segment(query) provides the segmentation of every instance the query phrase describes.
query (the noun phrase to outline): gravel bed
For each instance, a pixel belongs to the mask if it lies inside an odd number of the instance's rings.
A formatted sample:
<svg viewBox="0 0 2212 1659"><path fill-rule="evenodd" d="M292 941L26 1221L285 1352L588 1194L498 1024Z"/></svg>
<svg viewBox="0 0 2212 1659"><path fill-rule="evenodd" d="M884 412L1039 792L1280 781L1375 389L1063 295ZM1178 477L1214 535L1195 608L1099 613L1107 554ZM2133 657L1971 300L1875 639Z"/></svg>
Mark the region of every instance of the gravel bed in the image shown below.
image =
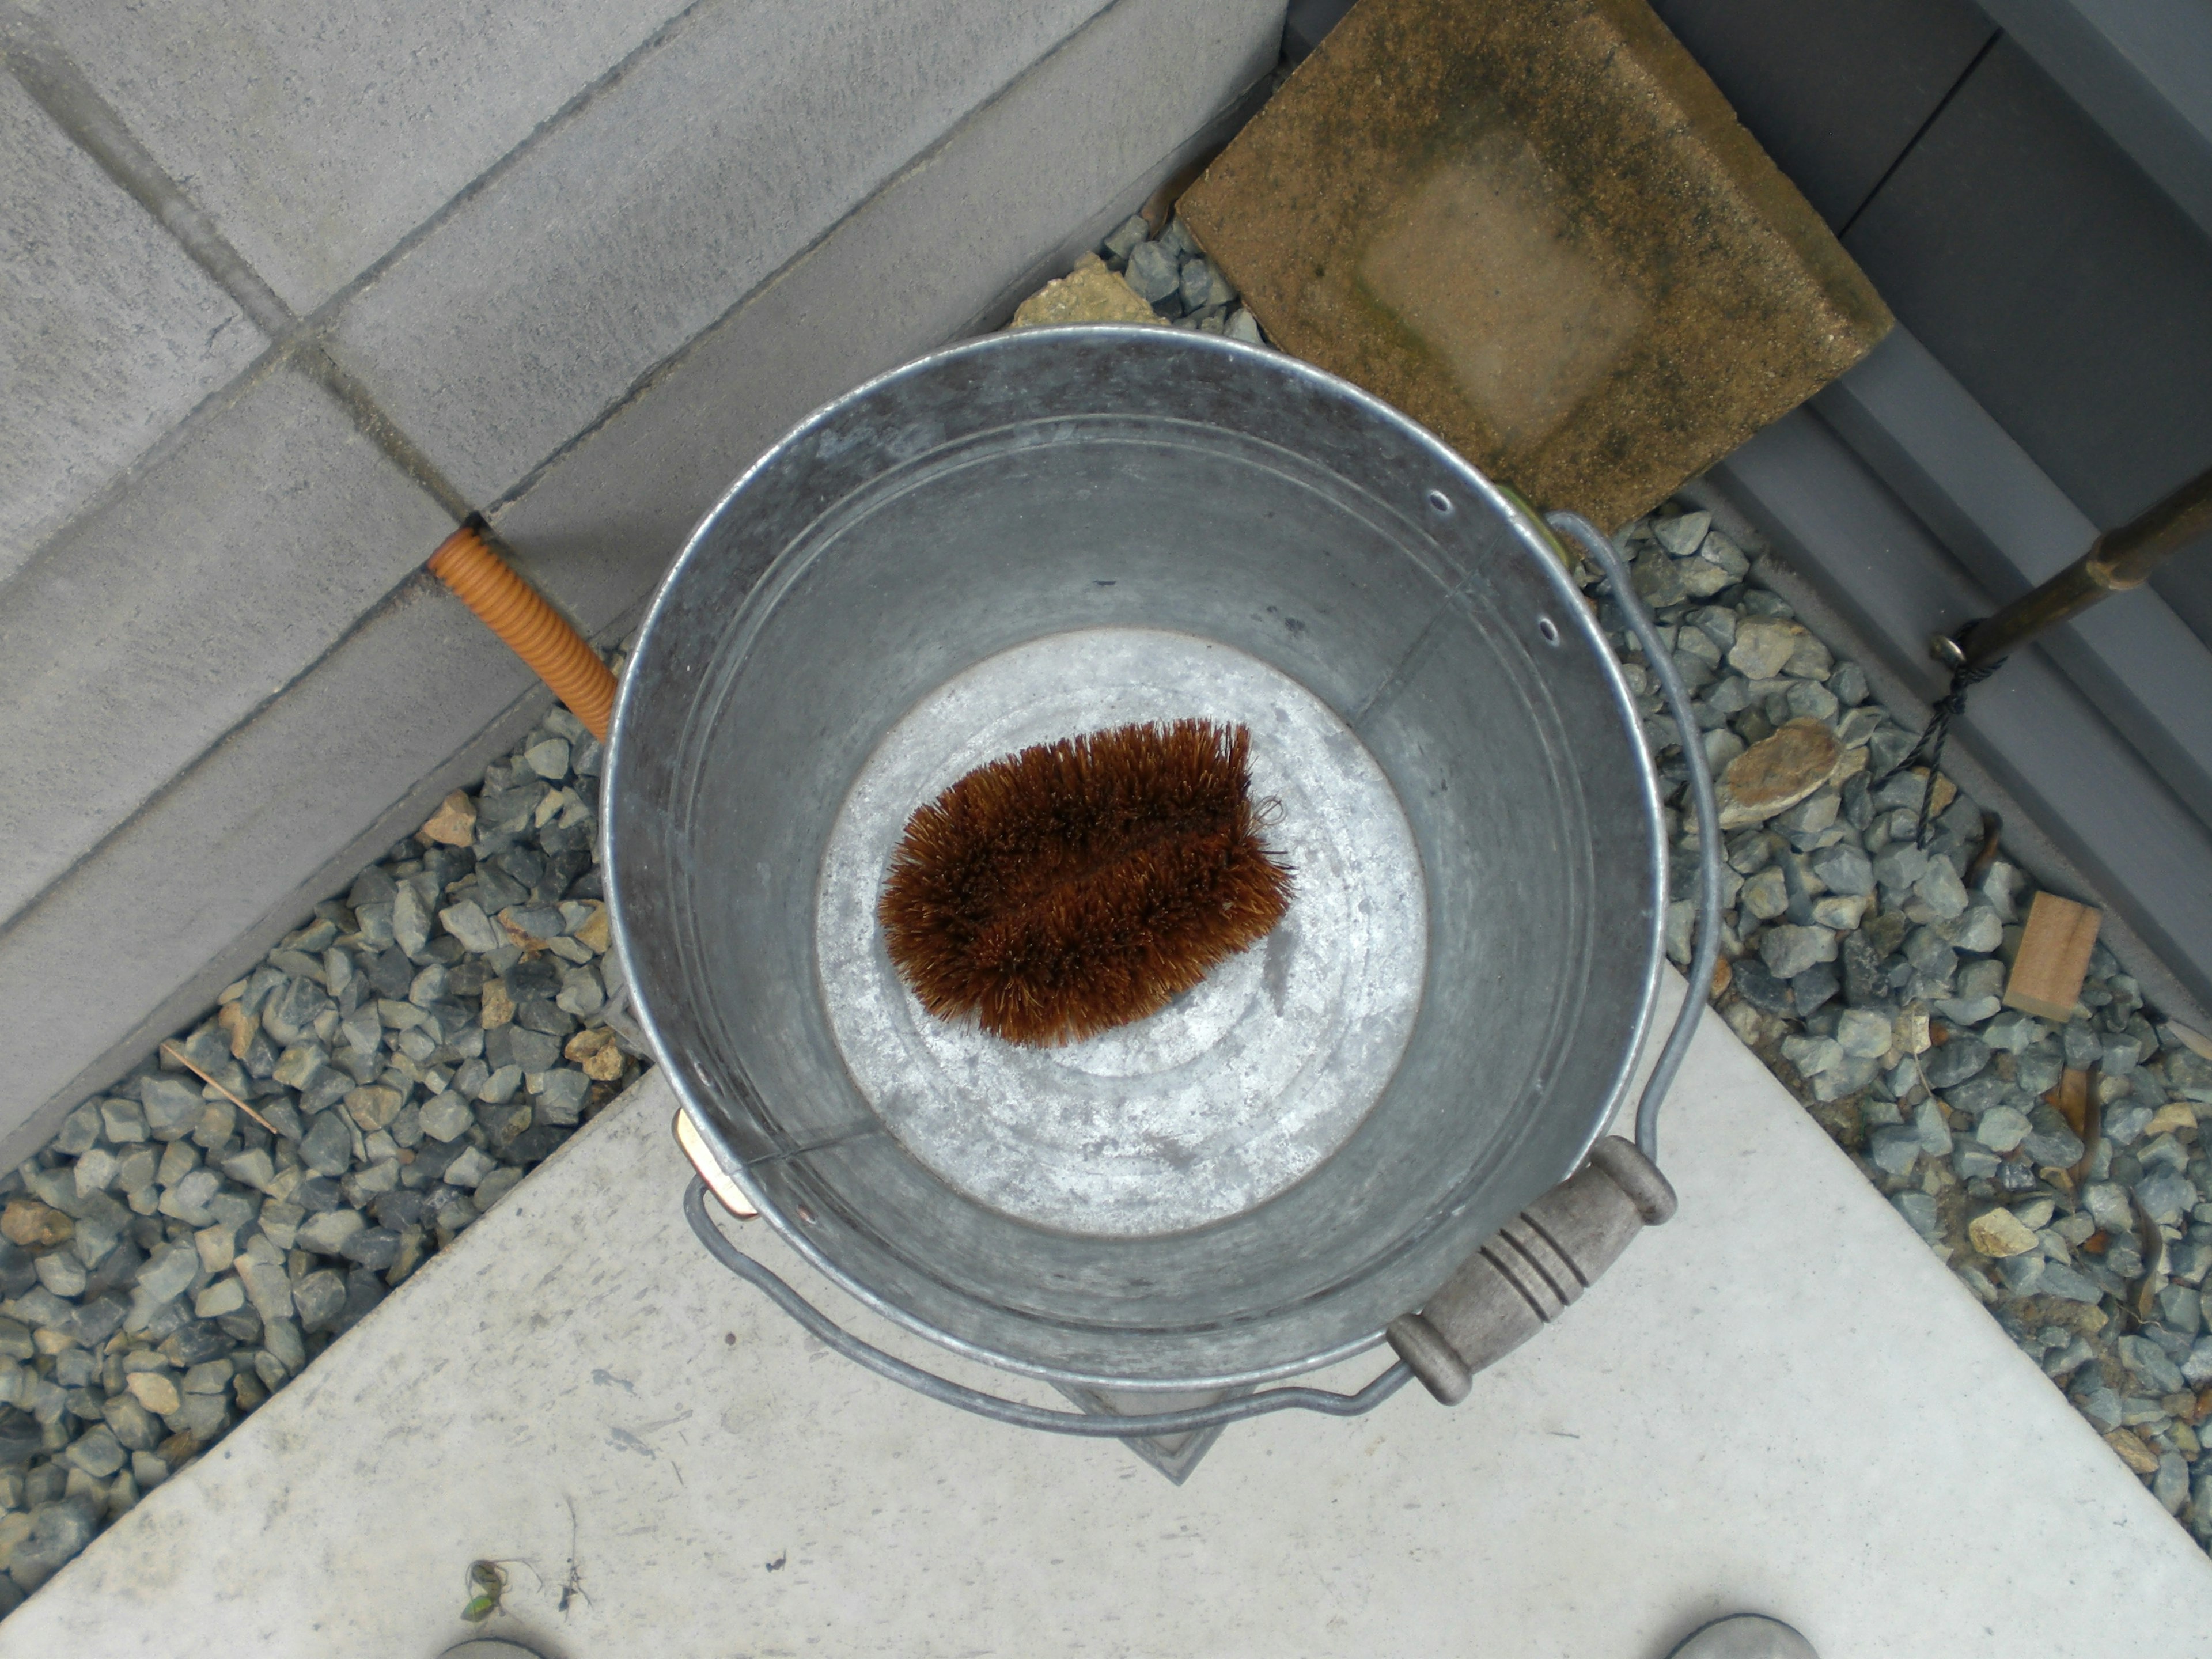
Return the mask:
<svg viewBox="0 0 2212 1659"><path fill-rule="evenodd" d="M2002 999L2034 884L2002 856L1977 864L1990 829L1980 809L1938 774L1925 848L1914 845L1928 774L1899 768L1918 736L1869 702L1866 675L1799 625L1788 603L1750 580L1751 561L1703 512L1674 502L1618 538L1689 689L1708 758L1745 796L1724 786L1724 933L1713 1000L1722 1014L2160 1501L2203 1544L2212 1544L2212 1460L2201 1460L2197 1427L2212 1410L2212 1336L2207 1336L2198 1292L2212 1259L2212 1176L2198 1123L2212 1112L2212 1061L2145 1003L2139 985L2100 944L2072 1018L2058 1024L2003 1007ZM1681 736L1594 567L1578 571L1625 665L1668 798L1675 892L1692 891L1697 834L1684 797ZM1692 904L1677 899L1668 916L1668 955L1686 965ZM2069 1069L2081 1099L2069 1119L2060 1085Z"/></svg>
<svg viewBox="0 0 2212 1659"><path fill-rule="evenodd" d="M600 745L559 708L471 793L459 793L220 996L216 1008L71 1114L49 1146L0 1183L0 1611L9 1610L150 1489L198 1456L512 1188L639 1074L638 1050L610 1023L619 991L594 854Z"/></svg>
<svg viewBox="0 0 2212 1659"><path fill-rule="evenodd" d="M207 1018L161 1046L0 1182L0 1605L9 1611L122 1513L268 1398L635 1079L643 1062L623 1022L595 854L599 744L558 708L473 793L460 793L222 995ZM1928 775L1896 769L1917 736L1871 702L1866 675L1806 630L1706 513L1672 502L1619 538L1692 696L1707 756L1729 779L1723 954L1713 1000L1723 1016L2199 1543L2212 1545L2212 1472L2196 1431L2212 1410L2212 1352L2198 1293L2212 1257L2212 1177L2197 1125L2212 1109L2212 1063L2160 1018L2101 945L2072 1020L2059 1026L2002 1007L2006 973L2033 885L2002 856L1982 863L1983 813L1939 775L1925 851L1912 844ZM1157 238L1134 216L1104 239L1097 256L1172 325L1259 342L1257 321L1175 221ZM1666 791L1678 893L1695 878L1680 733L1594 567L1577 571L1625 665ZM2059 1110L2062 1074L2087 1072L2090 1109L2076 1121ZM1668 955L1686 964L1691 904L1678 899L1668 914Z"/></svg>

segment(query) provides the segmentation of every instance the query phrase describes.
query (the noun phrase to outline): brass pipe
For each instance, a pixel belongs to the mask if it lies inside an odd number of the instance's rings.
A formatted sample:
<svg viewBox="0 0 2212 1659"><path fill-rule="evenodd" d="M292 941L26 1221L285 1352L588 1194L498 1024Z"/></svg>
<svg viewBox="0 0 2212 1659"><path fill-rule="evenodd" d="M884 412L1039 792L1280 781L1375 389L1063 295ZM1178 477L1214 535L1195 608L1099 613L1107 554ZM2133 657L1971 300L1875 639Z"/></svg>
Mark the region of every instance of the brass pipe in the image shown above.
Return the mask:
<svg viewBox="0 0 2212 1659"><path fill-rule="evenodd" d="M2131 522L2100 536L2082 557L1988 618L1972 623L1951 635L1938 635L1930 642L1931 655L1957 673L1985 667L2112 594L2140 586L2163 560L2212 528L2212 469L2180 487Z"/></svg>
<svg viewBox="0 0 2212 1659"><path fill-rule="evenodd" d="M440 545L426 567L459 597L471 611L542 678L595 737L605 742L617 686L614 677L585 639L486 544L473 526L464 526Z"/></svg>

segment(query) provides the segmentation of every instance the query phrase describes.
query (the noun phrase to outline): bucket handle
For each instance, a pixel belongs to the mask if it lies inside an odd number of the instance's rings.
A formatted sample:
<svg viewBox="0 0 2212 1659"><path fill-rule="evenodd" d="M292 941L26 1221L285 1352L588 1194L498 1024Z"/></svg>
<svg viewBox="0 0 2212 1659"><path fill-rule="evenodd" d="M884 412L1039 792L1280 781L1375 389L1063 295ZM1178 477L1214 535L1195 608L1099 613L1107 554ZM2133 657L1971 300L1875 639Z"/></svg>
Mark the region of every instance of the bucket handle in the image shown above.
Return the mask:
<svg viewBox="0 0 2212 1659"><path fill-rule="evenodd" d="M1598 529L1582 515L1554 511L1543 522L1579 544L1602 571L1678 725L1700 834L1697 933L1686 999L1638 1106L1635 1144L1612 1136L1601 1139L1582 1167L1501 1229L1418 1311L1393 1321L1385 1335L1401 1358L1354 1394L1299 1386L1279 1387L1188 1410L1131 1416L1103 1416L1040 1407L974 1389L899 1359L845 1330L766 1266L733 1245L707 1211L707 1164L702 1163L683 1200L686 1220L713 1258L766 1295L813 1337L854 1363L933 1400L1009 1425L1079 1437L1127 1439L1193 1433L1291 1408L1348 1418L1370 1412L1416 1376L1446 1405L1466 1397L1474 1373L1502 1357L1570 1306L1643 1226L1661 1224L1674 1213L1674 1193L1656 1166L1657 1114L1704 1012L1719 945L1720 833L1711 775L1687 694L1668 651L1632 586L1624 561ZM712 1152L686 1146L695 1163Z"/></svg>
<svg viewBox="0 0 2212 1659"><path fill-rule="evenodd" d="M1533 1202L1480 1247L1418 1311L1402 1315L1386 1328L1387 1340L1440 1402L1455 1405L1471 1391L1472 1377L1561 1316L1646 1226L1662 1224L1674 1214L1677 1199L1656 1164L1658 1113L1705 1010L1719 944L1721 837L1711 770L1687 692L1669 651L1633 589L1625 562L1607 538L1581 514L1554 511L1544 523L1577 543L1601 570L1676 722L1698 827L1698 927L1684 1002L1638 1104L1634 1142L1606 1136L1577 1173Z"/></svg>
<svg viewBox="0 0 2212 1659"><path fill-rule="evenodd" d="M1656 1170L1658 1112L1693 1038L1708 999L1720 947L1722 842L1718 810L1711 767L1689 693L1668 649L1633 588L1625 561L1595 526L1580 514L1557 510L1544 516L1547 525L1571 537L1597 564L1644 653L1647 666L1658 678L1668 709L1676 724L1698 830L1696 937L1687 976L1688 992L1638 1103L1635 1127L1635 1147Z"/></svg>
<svg viewBox="0 0 2212 1659"><path fill-rule="evenodd" d="M1302 1386L1278 1388L1200 1407L1144 1415L1109 1417L1036 1407L976 1390L902 1361L843 1329L769 1268L731 1243L707 1212L705 1181L696 1175L684 1193L684 1213L696 1235L716 1261L761 1291L810 1334L847 1358L932 1399L1010 1425L1087 1437L1122 1438L1179 1435L1205 1430L1286 1409L1304 1409L1339 1417L1359 1416L1380 1405L1414 1376L1413 1369L1401 1360L1358 1391L1349 1395Z"/></svg>

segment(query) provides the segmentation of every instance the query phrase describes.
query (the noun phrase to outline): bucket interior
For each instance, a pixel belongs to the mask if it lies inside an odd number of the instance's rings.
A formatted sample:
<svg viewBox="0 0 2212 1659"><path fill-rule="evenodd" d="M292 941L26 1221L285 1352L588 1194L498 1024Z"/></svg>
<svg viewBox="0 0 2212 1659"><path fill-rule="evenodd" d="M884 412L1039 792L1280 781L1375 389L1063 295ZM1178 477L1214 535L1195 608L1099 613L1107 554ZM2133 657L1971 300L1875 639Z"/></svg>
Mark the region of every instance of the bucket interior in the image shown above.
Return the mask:
<svg viewBox="0 0 2212 1659"><path fill-rule="evenodd" d="M787 439L704 522L658 599L627 676L610 758L607 846L618 934L644 1018L682 1096L717 1126L765 1212L812 1260L878 1306L963 1350L1061 1380L1185 1386L1276 1376L1355 1350L1425 1297L1485 1235L1572 1168L1622 1087L1650 1013L1662 907L1656 804L1632 708L1582 599L1517 509L1426 434L1341 383L1259 349L1164 330L1030 331L955 349L860 390ZM938 1032L900 997L866 918L886 836L961 769L1030 741L1180 712L1247 720L1255 774L1305 848L1309 889L1273 942L1097 1052L993 1055L981 1035Z"/></svg>

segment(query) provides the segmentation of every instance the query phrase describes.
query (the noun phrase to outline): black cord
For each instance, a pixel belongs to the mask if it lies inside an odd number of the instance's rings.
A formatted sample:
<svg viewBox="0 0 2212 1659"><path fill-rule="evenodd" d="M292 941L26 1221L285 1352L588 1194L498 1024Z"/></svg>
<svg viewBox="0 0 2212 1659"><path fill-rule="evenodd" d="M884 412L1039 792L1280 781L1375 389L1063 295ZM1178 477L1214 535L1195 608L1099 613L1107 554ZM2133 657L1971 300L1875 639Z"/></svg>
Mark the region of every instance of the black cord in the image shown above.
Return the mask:
<svg viewBox="0 0 2212 1659"><path fill-rule="evenodd" d="M2000 669L2006 659L2002 658L1978 667L1962 667L1953 673L1948 691L1933 704L1930 720L1908 753L1873 782L1875 788L1898 773L1924 761L1929 776L1922 793L1913 844L1917 849L1925 850L1940 763L1952 723L1965 714L1968 691Z"/></svg>

